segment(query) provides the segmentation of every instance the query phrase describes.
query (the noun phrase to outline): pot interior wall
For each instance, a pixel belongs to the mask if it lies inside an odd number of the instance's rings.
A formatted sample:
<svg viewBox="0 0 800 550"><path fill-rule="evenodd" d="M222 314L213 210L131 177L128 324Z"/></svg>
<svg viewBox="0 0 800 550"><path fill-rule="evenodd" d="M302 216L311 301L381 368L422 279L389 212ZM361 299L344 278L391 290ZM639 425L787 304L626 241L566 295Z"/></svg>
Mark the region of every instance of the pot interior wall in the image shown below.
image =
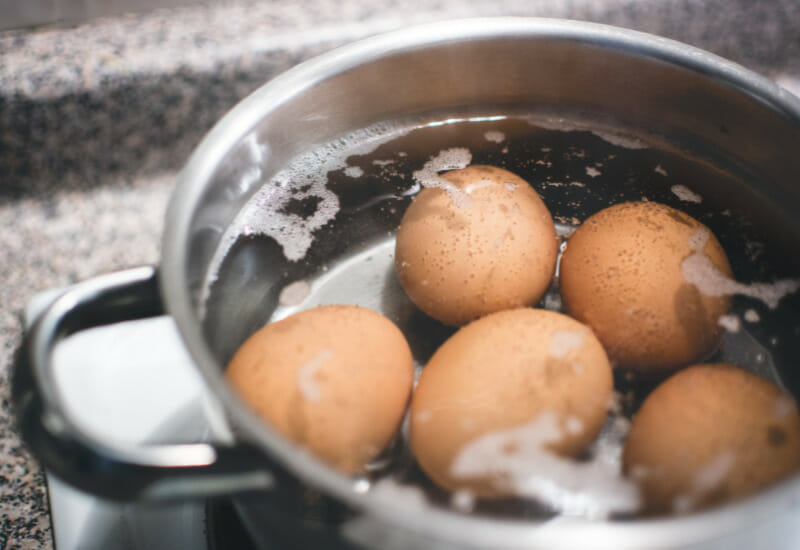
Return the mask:
<svg viewBox="0 0 800 550"><path fill-rule="evenodd" d="M241 343L264 323L293 312L293 306L279 303L280 291L294 281L311 281L313 293L300 307L333 302L358 303L385 313L408 334L419 369L451 330L417 312L398 286L391 265L392 235L411 199L412 175L431 156L450 147L469 147L475 163L498 164L522 175L537 188L565 234L591 214L614 203L645 198L670 204L700 219L712 229L727 250L738 281L752 282L799 276L800 208L800 119L732 86L741 77L723 72L713 76L664 55L591 36L573 40L555 34L534 36L512 35L435 43L425 48L395 51L390 48L365 65L355 60L283 95L269 96L262 115L230 149L211 177L192 219L187 283L193 291L208 343L222 368ZM382 145L347 155L337 164L320 161L327 189L335 194L340 208L333 219L313 233L312 243L303 257L291 262L275 238L251 233L248 223L231 239L229 228L248 199L299 156L359 131L378 126L379 130L359 134L367 142L383 131ZM793 367L800 359L797 337L800 297L788 296L774 311L741 297L734 300L735 314L757 307L763 321L728 339L716 358L743 363L800 395L800 374ZM406 481L425 483L401 443L386 457L391 471ZM286 202L283 213L310 220L320 207L319 196L300 192ZM547 510L514 501L480 511L489 515L547 517ZM703 197L700 204L683 202L671 189L682 184ZM540 305L559 309L557 284ZM632 388L636 394L625 413L632 413L649 388ZM430 488L427 497L446 504L446 496ZM502 133L501 141L486 139L487 132Z"/></svg>

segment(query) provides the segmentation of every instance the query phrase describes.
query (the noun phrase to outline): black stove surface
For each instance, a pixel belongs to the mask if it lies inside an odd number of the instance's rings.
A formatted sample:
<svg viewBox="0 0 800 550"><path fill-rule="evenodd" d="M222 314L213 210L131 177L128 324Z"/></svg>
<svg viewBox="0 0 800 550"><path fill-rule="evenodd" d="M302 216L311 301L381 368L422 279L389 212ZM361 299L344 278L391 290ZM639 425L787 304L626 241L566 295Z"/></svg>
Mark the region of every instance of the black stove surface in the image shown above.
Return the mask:
<svg viewBox="0 0 800 550"><path fill-rule="evenodd" d="M256 544L249 535L230 500L222 499L215 499L207 501L206 508L206 536L208 550L257 550ZM283 550L283 546L276 545L261 550Z"/></svg>

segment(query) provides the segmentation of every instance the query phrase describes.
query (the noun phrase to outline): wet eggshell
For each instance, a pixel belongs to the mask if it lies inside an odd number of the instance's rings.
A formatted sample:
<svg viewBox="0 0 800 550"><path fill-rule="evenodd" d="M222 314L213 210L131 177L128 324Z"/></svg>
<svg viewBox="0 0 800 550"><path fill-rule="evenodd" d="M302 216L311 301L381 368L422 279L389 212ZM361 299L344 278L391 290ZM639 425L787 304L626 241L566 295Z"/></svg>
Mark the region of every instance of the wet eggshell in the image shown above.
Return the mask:
<svg viewBox="0 0 800 550"><path fill-rule="evenodd" d="M455 477L452 467L455 459L465 446L484 435L530 423L545 413L555 413L563 431L561 439L547 444L546 449L567 456L577 456L587 449L603 426L613 391L612 371L604 350L589 328L562 314L544 310L524 308L495 313L473 322L460 329L437 350L424 369L412 399L410 426L412 448L420 466L438 485L450 490L465 489L482 496L500 496L504 491L491 477L473 478Z"/></svg>
<svg viewBox="0 0 800 550"><path fill-rule="evenodd" d="M709 364L689 367L668 378L649 395L635 416L625 446L623 459L626 473L638 481L650 513L687 512L747 495L790 475L800 467L800 417L793 399L771 383L740 368L725 364Z"/></svg>
<svg viewBox="0 0 800 550"><path fill-rule="evenodd" d="M524 180L512 173L497 167L474 165L466 168L445 173L443 177L468 197L468 204L456 205L449 194L440 188L430 188L422 190L406 211L397 234L395 263L400 282L412 301L424 312L443 323L458 326L492 312L536 303L547 289L553 276L558 249L558 244L552 217L535 190Z"/></svg>
<svg viewBox="0 0 800 550"><path fill-rule="evenodd" d="M588 218L570 238L560 264L560 280L562 297L568 313L593 328L615 366L651 374L661 374L707 357L718 347L723 331L717 320L729 311L729 299L725 296L706 296L694 285L687 282L681 270L682 261L693 253L691 240L700 231L707 231L709 237L703 251L722 274L731 277L731 271L726 255L718 241L704 225L687 215L668 206L652 202L629 202L609 207Z"/></svg>
<svg viewBox="0 0 800 550"><path fill-rule="evenodd" d="M389 320L376 312L357 306L338 305L319 307L301 312L263 327L245 342L230 361L226 373L227 379L242 398L263 420L283 435L304 447L321 459L347 473L359 471L385 447L395 434L405 412L413 381L413 360L408 344L399 329Z"/></svg>

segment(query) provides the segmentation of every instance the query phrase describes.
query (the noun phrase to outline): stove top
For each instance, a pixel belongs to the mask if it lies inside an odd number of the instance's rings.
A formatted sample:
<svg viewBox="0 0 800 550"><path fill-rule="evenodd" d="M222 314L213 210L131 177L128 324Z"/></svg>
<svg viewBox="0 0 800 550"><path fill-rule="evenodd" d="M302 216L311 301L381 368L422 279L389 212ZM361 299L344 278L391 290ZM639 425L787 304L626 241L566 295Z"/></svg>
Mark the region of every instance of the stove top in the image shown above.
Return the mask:
<svg viewBox="0 0 800 550"><path fill-rule="evenodd" d="M211 437L204 413L207 402L202 383L181 343L173 321L167 316L128 322L89 330L76 334L59 345L54 356L56 381L74 421L101 439L131 444L199 441ZM247 539L230 503L220 501L151 505L110 503L78 491L47 472L47 480L54 540L57 550L154 550L234 548L248 550ZM52 291L35 296L26 310L26 323L30 323L60 292Z"/></svg>

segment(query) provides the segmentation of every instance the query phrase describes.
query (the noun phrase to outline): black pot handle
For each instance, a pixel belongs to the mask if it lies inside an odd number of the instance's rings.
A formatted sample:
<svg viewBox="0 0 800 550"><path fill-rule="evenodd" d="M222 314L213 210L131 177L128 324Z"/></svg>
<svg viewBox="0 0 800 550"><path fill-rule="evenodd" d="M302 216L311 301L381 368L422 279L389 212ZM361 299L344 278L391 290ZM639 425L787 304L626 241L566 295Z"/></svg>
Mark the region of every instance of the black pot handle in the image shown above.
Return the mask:
<svg viewBox="0 0 800 550"><path fill-rule="evenodd" d="M266 457L249 445L240 442L230 446L206 443L188 444L112 446L90 436L69 419L54 383L52 355L58 341L77 331L123 321L145 318L163 314L155 267L139 267L93 278L72 287L53 302L34 322L17 351L13 387L13 399L22 436L42 464L58 477L83 491L112 500L162 500L206 497L267 488L275 481Z"/></svg>

